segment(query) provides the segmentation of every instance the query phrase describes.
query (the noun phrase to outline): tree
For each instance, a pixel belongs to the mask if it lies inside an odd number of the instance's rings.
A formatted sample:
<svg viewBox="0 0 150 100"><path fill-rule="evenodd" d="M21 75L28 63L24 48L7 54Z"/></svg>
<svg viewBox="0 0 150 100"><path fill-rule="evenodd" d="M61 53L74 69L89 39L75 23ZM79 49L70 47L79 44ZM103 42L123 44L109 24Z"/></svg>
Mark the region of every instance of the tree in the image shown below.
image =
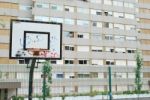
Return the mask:
<svg viewBox="0 0 150 100"><path fill-rule="evenodd" d="M43 83L42 90L43 96L43 100L45 100L46 95L47 96L50 96L50 86L49 85L51 82L52 84L52 76L51 78L52 74L52 71L51 73L52 68L50 64L50 62L48 59L46 62L45 60L42 71L43 75L42 74L43 78ZM47 77L47 81L46 79ZM48 84L48 83L49 83L49 84Z"/></svg>
<svg viewBox="0 0 150 100"><path fill-rule="evenodd" d="M136 53L136 63L135 76L135 90L137 94L138 92L138 95L141 91L142 86L141 75L141 71L143 63L143 59L140 51L137 50Z"/></svg>

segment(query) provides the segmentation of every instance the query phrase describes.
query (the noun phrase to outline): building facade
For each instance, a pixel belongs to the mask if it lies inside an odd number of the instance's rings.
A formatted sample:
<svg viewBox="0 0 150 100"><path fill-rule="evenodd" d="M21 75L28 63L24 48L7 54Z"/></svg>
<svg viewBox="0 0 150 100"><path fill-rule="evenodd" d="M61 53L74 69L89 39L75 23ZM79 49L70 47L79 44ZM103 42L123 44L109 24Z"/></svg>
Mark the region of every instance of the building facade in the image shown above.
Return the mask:
<svg viewBox="0 0 150 100"><path fill-rule="evenodd" d="M150 13L150 8L148 4L150 4L150 1L148 0L139 0L140 4L139 5L139 15L138 15L141 28L140 26L140 29L142 30L140 30L143 35L141 37L141 44L143 47L142 49L143 49L143 54L145 57L144 65L145 67L149 67L150 66L150 62L148 58L148 57L150 54L149 48L145 49L147 48L144 48L144 45L146 47L148 47L150 43L150 40L148 39L150 32L150 28L149 26L150 22L150 18L148 17ZM149 78L150 77L150 73L148 72L146 73L144 73L144 77L147 78Z"/></svg>
<svg viewBox="0 0 150 100"><path fill-rule="evenodd" d="M26 66L26 61L22 59L18 60L9 60L9 49L10 19L33 20L39 21L56 22L63 23L63 41L62 50L63 56L62 60L52 60L51 63L53 67L52 73L53 71L52 77L53 81L51 85L51 92L54 96L55 94L82 93L86 93L94 91L108 91L108 66L112 66L112 89L113 93L118 92L126 91L135 89L134 81L135 75L134 71L136 67L135 55L136 49L142 50L143 57L144 63L142 71L143 90L150 90L149 84L150 76L150 35L150 4L149 0L140 0L139 2L136 0L0 0L0 65L1 77L0 82L8 81L11 82L16 82L21 85L15 86L16 90L19 95L28 95L28 82L29 70ZM41 74L42 66L35 69L34 78L34 95L42 93L42 81Z"/></svg>

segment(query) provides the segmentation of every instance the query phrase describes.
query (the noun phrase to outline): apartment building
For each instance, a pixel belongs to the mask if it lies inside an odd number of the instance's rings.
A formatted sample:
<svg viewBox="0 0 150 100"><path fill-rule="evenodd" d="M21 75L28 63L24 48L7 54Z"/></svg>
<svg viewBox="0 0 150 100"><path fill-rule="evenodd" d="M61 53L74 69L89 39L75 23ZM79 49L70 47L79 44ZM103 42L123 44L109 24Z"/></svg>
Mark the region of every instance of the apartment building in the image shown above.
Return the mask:
<svg viewBox="0 0 150 100"><path fill-rule="evenodd" d="M139 5L140 10L139 8L139 15L138 15L141 28L140 32L142 33L141 40L141 42L143 49L143 55L145 59L144 60L144 65L145 67L149 67L150 65L150 60L148 58L150 54L149 48L145 49L147 48L144 48L145 47L143 46L148 47L150 43L150 40L147 38L149 38L150 30L149 23L150 25L150 18L148 16L150 13L150 8L148 4L150 4L150 1L148 0L139 0L140 4ZM150 73L148 72L146 73L144 73L144 77L147 78L149 78L150 77Z"/></svg>
<svg viewBox="0 0 150 100"><path fill-rule="evenodd" d="M150 76L150 60L150 53L149 43L150 39L149 32L150 27L149 20L150 16L149 11L149 0L140 0L139 2L136 0L0 0L0 66L1 76L0 83L6 82L11 87L13 87L12 82L16 82L18 84L10 93L10 89L1 87L1 93L5 93L10 96L18 94L19 95L28 95L28 84L29 70L26 66L26 61L22 59L16 60L9 59L9 49L10 19L32 20L41 21L48 21L54 22L63 23L63 41L62 50L63 56L62 60L52 60L51 63L53 67L52 73L53 71L52 77L53 81L51 85L51 92L54 96L55 94L82 93L87 93L93 91L108 91L108 66L112 66L112 89L113 93L125 91L130 90L134 90L134 81L135 75L134 71L136 66L135 55L136 49L142 50L144 62L143 70L142 68L143 86L143 90L150 90L149 84ZM35 68L34 79L34 95L41 94L42 83L41 72L42 66L37 67L39 68Z"/></svg>

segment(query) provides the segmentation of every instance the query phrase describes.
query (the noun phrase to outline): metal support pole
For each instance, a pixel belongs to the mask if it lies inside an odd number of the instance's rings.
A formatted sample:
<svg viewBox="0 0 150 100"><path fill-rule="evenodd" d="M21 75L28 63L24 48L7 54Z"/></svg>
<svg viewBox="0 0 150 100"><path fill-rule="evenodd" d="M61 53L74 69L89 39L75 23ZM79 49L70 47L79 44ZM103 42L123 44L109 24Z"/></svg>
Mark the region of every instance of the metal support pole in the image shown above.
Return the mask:
<svg viewBox="0 0 150 100"><path fill-rule="evenodd" d="M109 100L112 100L112 84L111 81L112 83L111 76L111 67L109 65L108 69L109 73Z"/></svg>
<svg viewBox="0 0 150 100"><path fill-rule="evenodd" d="M45 100L46 94L46 73L44 69L43 81L43 100ZM44 65L44 67L45 67L45 66Z"/></svg>
<svg viewBox="0 0 150 100"><path fill-rule="evenodd" d="M36 59L37 58L33 58L32 61L30 69L29 78L29 89L28 100L32 100L32 96L33 88L33 76L34 70Z"/></svg>

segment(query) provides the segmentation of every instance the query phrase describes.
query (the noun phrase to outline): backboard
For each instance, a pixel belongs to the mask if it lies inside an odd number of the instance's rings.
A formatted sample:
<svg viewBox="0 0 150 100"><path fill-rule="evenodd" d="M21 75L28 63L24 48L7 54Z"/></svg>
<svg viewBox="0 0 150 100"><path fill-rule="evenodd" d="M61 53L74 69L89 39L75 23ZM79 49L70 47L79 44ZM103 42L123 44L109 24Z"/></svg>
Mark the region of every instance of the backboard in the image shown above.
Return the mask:
<svg viewBox="0 0 150 100"><path fill-rule="evenodd" d="M61 59L62 55L61 47L62 45L62 24L60 23L56 23L44 22L36 21L18 20L11 20L10 35L10 50L9 55L10 59L21 59L30 58L47 59ZM36 50L40 53L38 55L34 55L32 50Z"/></svg>

